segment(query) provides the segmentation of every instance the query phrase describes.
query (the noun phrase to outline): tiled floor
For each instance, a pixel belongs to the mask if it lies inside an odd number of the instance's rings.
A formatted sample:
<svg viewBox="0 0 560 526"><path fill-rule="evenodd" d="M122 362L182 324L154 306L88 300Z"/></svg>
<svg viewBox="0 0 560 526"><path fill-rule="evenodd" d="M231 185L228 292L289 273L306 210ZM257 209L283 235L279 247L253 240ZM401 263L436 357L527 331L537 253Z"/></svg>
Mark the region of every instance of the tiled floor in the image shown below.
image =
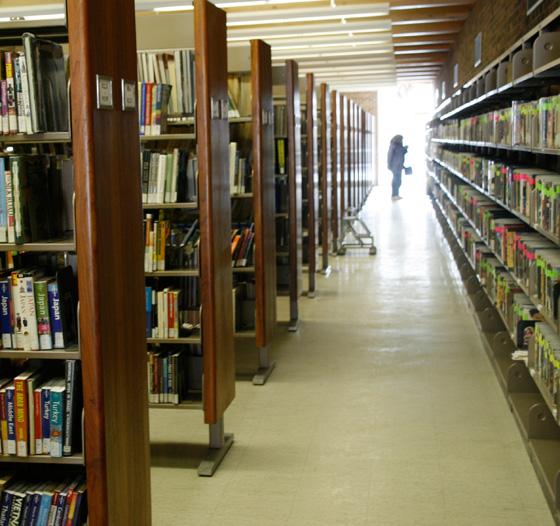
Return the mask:
<svg viewBox="0 0 560 526"><path fill-rule="evenodd" d="M379 254L375 257L355 254L333 260L333 274L319 277L317 299L301 299L301 328L298 334L281 334L273 350L279 366L265 387L238 382L236 400L226 415L226 428L235 433L236 443L218 473L211 480L196 477L196 458L159 459L152 471L153 518L155 526L362 526L462 526L549 526L553 522L517 430L481 344L456 271L427 200L420 189L402 201L392 204L385 189L379 189L365 212L375 231ZM155 443L205 442L207 433L197 412L150 411L152 439Z"/></svg>

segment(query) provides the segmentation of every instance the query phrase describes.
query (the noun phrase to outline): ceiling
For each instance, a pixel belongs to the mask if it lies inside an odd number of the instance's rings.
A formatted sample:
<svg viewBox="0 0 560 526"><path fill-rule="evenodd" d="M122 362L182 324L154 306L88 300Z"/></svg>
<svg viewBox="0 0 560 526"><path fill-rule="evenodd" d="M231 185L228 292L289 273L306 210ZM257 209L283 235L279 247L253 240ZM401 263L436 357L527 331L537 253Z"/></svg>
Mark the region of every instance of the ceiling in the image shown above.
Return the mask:
<svg viewBox="0 0 560 526"><path fill-rule="evenodd" d="M228 46L244 46L250 38L261 38L271 44L274 64L281 64L286 58L294 58L299 64L301 73L314 72L318 78L337 88L369 89L401 81L429 81L436 78L476 0L390 0L385 2L358 0L211 0L228 12ZM32 14L53 16L54 11L64 13L63 2L54 0L1 0L0 5L0 23L11 17ZM192 0L136 0L136 10L145 15L171 16L175 13L192 10Z"/></svg>

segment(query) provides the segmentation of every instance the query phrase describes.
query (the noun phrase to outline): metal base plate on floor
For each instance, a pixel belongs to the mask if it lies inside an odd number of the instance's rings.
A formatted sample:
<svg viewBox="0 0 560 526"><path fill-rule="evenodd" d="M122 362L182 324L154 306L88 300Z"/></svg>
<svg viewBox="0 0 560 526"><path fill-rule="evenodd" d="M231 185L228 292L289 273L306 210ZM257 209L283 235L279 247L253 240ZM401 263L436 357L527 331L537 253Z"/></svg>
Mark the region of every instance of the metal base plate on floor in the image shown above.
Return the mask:
<svg viewBox="0 0 560 526"><path fill-rule="evenodd" d="M288 326L288 331L291 332L297 332L299 327L299 320L290 320Z"/></svg>
<svg viewBox="0 0 560 526"><path fill-rule="evenodd" d="M268 367L260 367L253 377L252 384L261 386L265 384L272 373L276 365L276 361L271 361Z"/></svg>
<svg viewBox="0 0 560 526"><path fill-rule="evenodd" d="M209 451L206 457L200 464L198 468L198 475L202 477L211 477L216 471L234 442L234 434L225 433L224 436L224 442L222 447L218 448L209 448Z"/></svg>
<svg viewBox="0 0 560 526"><path fill-rule="evenodd" d="M325 268L321 270L321 274L325 276L329 276L331 274L332 270L331 266L330 265Z"/></svg>
<svg viewBox="0 0 560 526"><path fill-rule="evenodd" d="M316 291L308 291L307 293L307 297L312 299L316 297Z"/></svg>

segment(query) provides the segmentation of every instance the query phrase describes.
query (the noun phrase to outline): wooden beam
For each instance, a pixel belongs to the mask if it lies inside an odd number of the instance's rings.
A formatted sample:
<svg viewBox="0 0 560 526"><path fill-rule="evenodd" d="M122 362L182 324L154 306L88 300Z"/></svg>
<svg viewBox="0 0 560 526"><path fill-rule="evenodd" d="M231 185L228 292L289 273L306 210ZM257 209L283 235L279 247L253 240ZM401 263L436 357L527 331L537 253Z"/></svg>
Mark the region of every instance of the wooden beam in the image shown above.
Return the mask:
<svg viewBox="0 0 560 526"><path fill-rule="evenodd" d="M465 21L471 11L463 6L456 6L454 7L447 7L431 9L420 9L400 10L389 13L393 26L397 25L420 24L451 21Z"/></svg>
<svg viewBox="0 0 560 526"><path fill-rule="evenodd" d="M393 38L422 36L443 34L447 35L453 33L459 33L463 25L462 22L456 21L449 21L451 22L423 24L397 25L392 28Z"/></svg>

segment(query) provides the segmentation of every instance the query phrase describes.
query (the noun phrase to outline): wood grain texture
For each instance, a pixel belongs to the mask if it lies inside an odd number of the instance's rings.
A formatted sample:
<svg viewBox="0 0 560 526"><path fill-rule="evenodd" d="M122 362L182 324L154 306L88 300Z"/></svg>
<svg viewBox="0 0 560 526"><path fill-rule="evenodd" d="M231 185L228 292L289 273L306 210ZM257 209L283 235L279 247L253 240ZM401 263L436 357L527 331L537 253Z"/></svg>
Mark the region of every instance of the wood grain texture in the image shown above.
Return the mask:
<svg viewBox="0 0 560 526"><path fill-rule="evenodd" d="M329 266L329 256L331 232L332 192L332 183L331 179L332 175L331 154L331 108L330 104L331 100L329 88L326 83L321 83L320 88L321 125L320 127L321 131L320 135L321 139L321 161L320 165L321 173L320 179L321 203L320 212L321 210L321 268L324 272Z"/></svg>
<svg viewBox="0 0 560 526"><path fill-rule="evenodd" d="M289 245L290 283L289 287L290 305L290 321L294 324L299 318L298 299L302 289L302 183L301 132L301 114L298 69L297 63L289 59L286 63L286 102L288 145L288 185Z"/></svg>
<svg viewBox="0 0 560 526"><path fill-rule="evenodd" d="M273 112L271 50L270 46L261 40L252 40L251 45L252 118L253 156L253 182L255 237L256 314L256 344L258 348L265 348L272 340L276 321L276 238L275 205L274 154L274 129L273 120L268 118ZM262 120L266 115L266 123Z"/></svg>
<svg viewBox="0 0 560 526"><path fill-rule="evenodd" d="M339 183L339 208L340 230L342 232L342 219L344 218L346 211L346 185L347 163L347 159L346 150L347 146L346 133L346 113L347 109L346 104L346 98L344 95L340 95L339 104L339 152L340 160L339 164L340 168Z"/></svg>
<svg viewBox="0 0 560 526"><path fill-rule="evenodd" d="M317 144L317 101L315 81L313 73L306 74L306 124L307 146L306 151L307 181L307 192L308 206L307 210L308 252L308 292L313 294L316 290L317 250L317 229L318 183L317 160L318 147Z"/></svg>
<svg viewBox="0 0 560 526"><path fill-rule="evenodd" d="M340 133L339 128L339 96L337 90L331 91L331 111L330 115L331 131L331 149L332 171L332 188L331 192L332 198L332 231L333 249L336 250L338 246L340 224L339 217L339 189L340 167L339 159L340 141L339 137Z"/></svg>
<svg viewBox="0 0 560 526"><path fill-rule="evenodd" d="M353 151L353 138L352 101L348 98L346 98L345 118L346 118L345 126L346 132L346 159L347 163L345 187L345 210L353 206L352 202L353 188L352 182L353 176L353 164L354 160Z"/></svg>
<svg viewBox="0 0 560 526"><path fill-rule="evenodd" d="M146 344L145 337L142 213L139 165L138 115L136 111L121 112L121 78L136 82L136 50L134 0L69 0L68 7L70 62L73 148L76 200L76 235L79 280L81 348L83 371L85 430L85 450L88 492L89 524L95 526L134 524L141 526L151 524ZM95 74L113 77L114 110L97 110Z"/></svg>
<svg viewBox="0 0 560 526"><path fill-rule="evenodd" d="M235 363L233 333L232 281L230 231L231 225L231 203L229 183L229 124L226 112L221 111L213 118L212 105L228 108L227 80L226 14L206 0L195 0L194 7L195 31L195 53L197 108L196 115L200 225L201 238L200 251L200 272L202 315L202 333L204 364L204 416L206 424L217 423L235 396Z"/></svg>

